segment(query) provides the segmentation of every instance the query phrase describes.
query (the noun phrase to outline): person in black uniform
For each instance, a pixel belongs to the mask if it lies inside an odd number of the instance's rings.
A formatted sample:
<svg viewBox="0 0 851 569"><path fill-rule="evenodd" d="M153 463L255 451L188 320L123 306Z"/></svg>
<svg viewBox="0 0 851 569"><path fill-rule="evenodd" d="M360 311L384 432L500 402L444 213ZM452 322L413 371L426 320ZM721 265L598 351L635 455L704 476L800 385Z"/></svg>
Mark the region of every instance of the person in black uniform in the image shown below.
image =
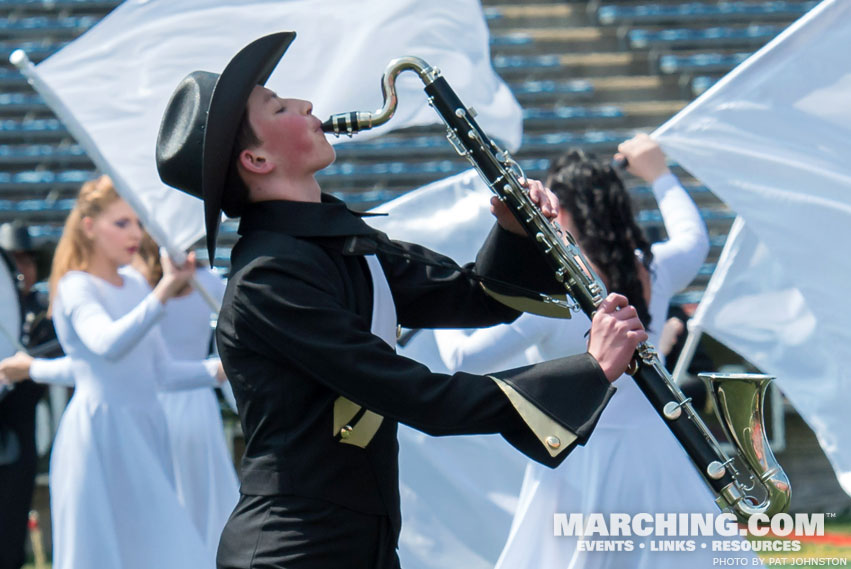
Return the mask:
<svg viewBox="0 0 851 569"><path fill-rule="evenodd" d="M33 494L37 462L35 438L35 409L45 390L44 386L25 380L0 394L0 569L19 569L25 561L25 543L27 532L27 522ZM47 297L33 288L42 271L46 272L45 254L34 247L26 226L18 222L0 224L0 248L6 251L20 276L18 287L22 312L21 344L27 348L54 345L54 349L42 352L49 357L61 355L51 321L47 316Z"/></svg>
<svg viewBox="0 0 851 569"><path fill-rule="evenodd" d="M587 354L482 376L463 373L444 376L394 352L396 324L412 328L486 326L513 320L520 314L490 298L478 284L482 278L553 292L558 286L523 230L501 203L493 206L498 221L473 264L464 267L419 246L389 240L335 198L322 193L314 175L336 157L307 101L282 98L263 86L296 34L283 32L258 39L239 52L220 74L194 71L179 84L166 109L157 144L157 166L164 183L203 199L211 259L221 212L241 218L238 242L232 251L231 272L217 328L218 349L236 398L246 443L241 472L241 498L222 535L218 553L218 568L398 568L396 549L400 526L396 428L399 421L433 435L499 433L525 455L550 466L557 466L574 446L585 442L615 389L609 384L624 371L638 342L647 338L635 312L621 295L609 295L593 321ZM530 194L548 218L556 214L556 198L536 182L529 182Z"/></svg>

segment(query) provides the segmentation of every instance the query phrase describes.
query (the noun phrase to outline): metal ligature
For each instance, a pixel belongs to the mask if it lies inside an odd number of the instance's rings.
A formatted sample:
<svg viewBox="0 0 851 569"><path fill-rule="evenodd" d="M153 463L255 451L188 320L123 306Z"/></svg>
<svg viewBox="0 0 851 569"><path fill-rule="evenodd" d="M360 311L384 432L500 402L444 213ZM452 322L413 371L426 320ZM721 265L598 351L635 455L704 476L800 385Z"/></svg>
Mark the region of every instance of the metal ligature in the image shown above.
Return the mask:
<svg viewBox="0 0 851 569"><path fill-rule="evenodd" d="M734 457L728 456L661 363L655 347L645 342L638 346L629 373L676 437L714 494L720 509L733 512L739 521L745 522L754 514L772 515L787 510L790 498L789 481L770 449L765 433L763 417L763 403L765 391L772 378L754 374L709 374L703 378L708 381L720 422L736 451ZM541 300L561 309L565 318L572 311L582 310L590 319L607 294L604 285L584 256L570 233L545 218L520 182L526 176L517 162L486 135L475 120L475 112L464 105L438 70L419 58L408 56L390 61L382 79L383 107L374 112L352 112L333 115L322 126L324 132L348 136L386 123L394 114L397 104L395 82L399 73L408 70L416 72L424 84L429 103L441 117L447 128L447 138L458 153L469 160L499 199L506 204L537 245L565 289L565 302L543 295ZM489 290L501 301L510 302Z"/></svg>

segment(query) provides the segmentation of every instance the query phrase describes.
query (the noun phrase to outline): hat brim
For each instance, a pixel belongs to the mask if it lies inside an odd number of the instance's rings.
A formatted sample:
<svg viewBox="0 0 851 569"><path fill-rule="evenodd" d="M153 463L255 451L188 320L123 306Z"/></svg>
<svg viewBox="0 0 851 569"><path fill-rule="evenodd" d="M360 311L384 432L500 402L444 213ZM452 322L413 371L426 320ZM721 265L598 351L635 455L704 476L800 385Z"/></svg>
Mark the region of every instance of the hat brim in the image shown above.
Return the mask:
<svg viewBox="0 0 851 569"><path fill-rule="evenodd" d="M223 196L226 186L235 137L250 94L257 85L264 85L296 36L294 31L271 34L255 40L237 53L225 67L215 85L209 106L202 155L202 193L204 202L207 243L211 265L213 264L216 239L220 221Z"/></svg>

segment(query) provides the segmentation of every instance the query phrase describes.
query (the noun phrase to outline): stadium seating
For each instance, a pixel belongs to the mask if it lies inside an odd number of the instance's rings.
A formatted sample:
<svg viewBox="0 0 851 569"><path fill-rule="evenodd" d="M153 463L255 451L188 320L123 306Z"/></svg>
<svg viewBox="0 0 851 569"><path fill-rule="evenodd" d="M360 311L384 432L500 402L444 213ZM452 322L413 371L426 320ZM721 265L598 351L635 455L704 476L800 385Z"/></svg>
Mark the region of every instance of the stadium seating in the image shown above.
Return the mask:
<svg viewBox="0 0 851 569"><path fill-rule="evenodd" d="M696 97L700 95L712 86L718 81L719 77L715 76L697 76L692 79L690 83L691 91L692 95Z"/></svg>
<svg viewBox="0 0 851 569"><path fill-rule="evenodd" d="M744 27L677 28L671 29L631 29L627 34L630 47L634 49L661 48L665 49L680 48L712 47L719 44L729 46L760 46L774 37L783 29L781 25L751 25Z"/></svg>
<svg viewBox="0 0 851 569"><path fill-rule="evenodd" d="M817 4L817 0L799 1L782 1L773 0L760 2L746 1L651 3L638 2L627 4L609 4L601 6L597 12L597 19L601 25L648 23L715 22L723 20L727 22L758 19L763 20L789 20L800 16Z"/></svg>
<svg viewBox="0 0 851 569"><path fill-rule="evenodd" d="M98 10L105 13L120 4L122 0L0 0L0 10L12 12L19 10L40 11L53 12L57 10L64 10L68 9L77 10Z"/></svg>
<svg viewBox="0 0 851 569"><path fill-rule="evenodd" d="M8 37L21 38L34 37L43 37L47 34L58 37L69 36L76 36L82 34L97 22L99 18L91 16L85 16L77 17L73 16L63 17L36 16L17 19L6 19L0 20L0 33Z"/></svg>
<svg viewBox="0 0 851 569"><path fill-rule="evenodd" d="M619 142L639 131L651 130L717 81L719 77L780 32L787 24L813 6L815 1L679 1L537 0L533 2L484 0L484 9L491 31L492 62L524 107L525 136L516 157L529 176L544 176L551 160L568 147L578 146L605 156L613 152ZM18 71L5 62L13 50L23 48L36 63L60 49L120 3L115 0L0 0L0 222L20 216L35 222L40 238L55 238L77 186L94 172L91 162ZM360 209L372 207L415 187L470 167L449 146L440 127L418 127L367 141L347 141L336 145L338 161L320 174L323 187ZM715 241L709 263L711 267L733 215L701 184L680 171L688 189L700 206ZM658 233L662 223L647 186L628 179L641 223ZM235 225L225 224L219 258L224 259L235 238ZM692 288L699 291L706 278L700 277Z"/></svg>
<svg viewBox="0 0 851 569"><path fill-rule="evenodd" d="M716 73L729 71L749 57L751 53L733 53L729 54L717 53L699 53L682 55L669 54L660 56L658 63L658 68L661 73L670 74Z"/></svg>
<svg viewBox="0 0 851 569"><path fill-rule="evenodd" d="M42 165L49 163L67 164L72 162L76 164L88 164L88 158L84 150L78 144L67 144L63 146L47 144L20 144L16 145L0 145L0 164L31 165Z"/></svg>

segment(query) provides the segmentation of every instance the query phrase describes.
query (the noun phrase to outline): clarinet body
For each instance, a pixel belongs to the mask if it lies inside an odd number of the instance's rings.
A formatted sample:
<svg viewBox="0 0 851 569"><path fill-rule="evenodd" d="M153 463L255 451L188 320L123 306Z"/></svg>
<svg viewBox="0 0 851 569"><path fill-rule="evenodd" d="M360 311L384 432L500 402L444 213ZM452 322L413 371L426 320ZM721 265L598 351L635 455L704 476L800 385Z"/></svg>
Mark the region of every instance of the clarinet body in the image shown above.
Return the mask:
<svg viewBox="0 0 851 569"><path fill-rule="evenodd" d="M771 452L765 433L762 412L765 391L772 378L754 374L708 374L703 378L709 383L721 424L737 452L738 463L727 455L663 366L654 347L646 342L638 347L629 371L641 390L673 433L716 497L716 502L722 510L730 511L743 523L753 514L771 515L787 510L790 497L790 487L787 477ZM408 56L391 61L382 79L384 106L375 112L353 112L334 115L323 124L323 131L337 135L350 135L383 124L391 118L397 103L395 80L400 72L410 70L419 74L430 103L447 127L447 138L458 153L468 159L499 199L506 204L537 245L565 289L566 302L551 298L542 300L565 309L563 317L580 310L591 318L606 295L605 287L579 249L573 236L545 218L531 199L520 180L526 178L517 162L486 135L475 120L475 112L465 106L439 71L421 59Z"/></svg>

